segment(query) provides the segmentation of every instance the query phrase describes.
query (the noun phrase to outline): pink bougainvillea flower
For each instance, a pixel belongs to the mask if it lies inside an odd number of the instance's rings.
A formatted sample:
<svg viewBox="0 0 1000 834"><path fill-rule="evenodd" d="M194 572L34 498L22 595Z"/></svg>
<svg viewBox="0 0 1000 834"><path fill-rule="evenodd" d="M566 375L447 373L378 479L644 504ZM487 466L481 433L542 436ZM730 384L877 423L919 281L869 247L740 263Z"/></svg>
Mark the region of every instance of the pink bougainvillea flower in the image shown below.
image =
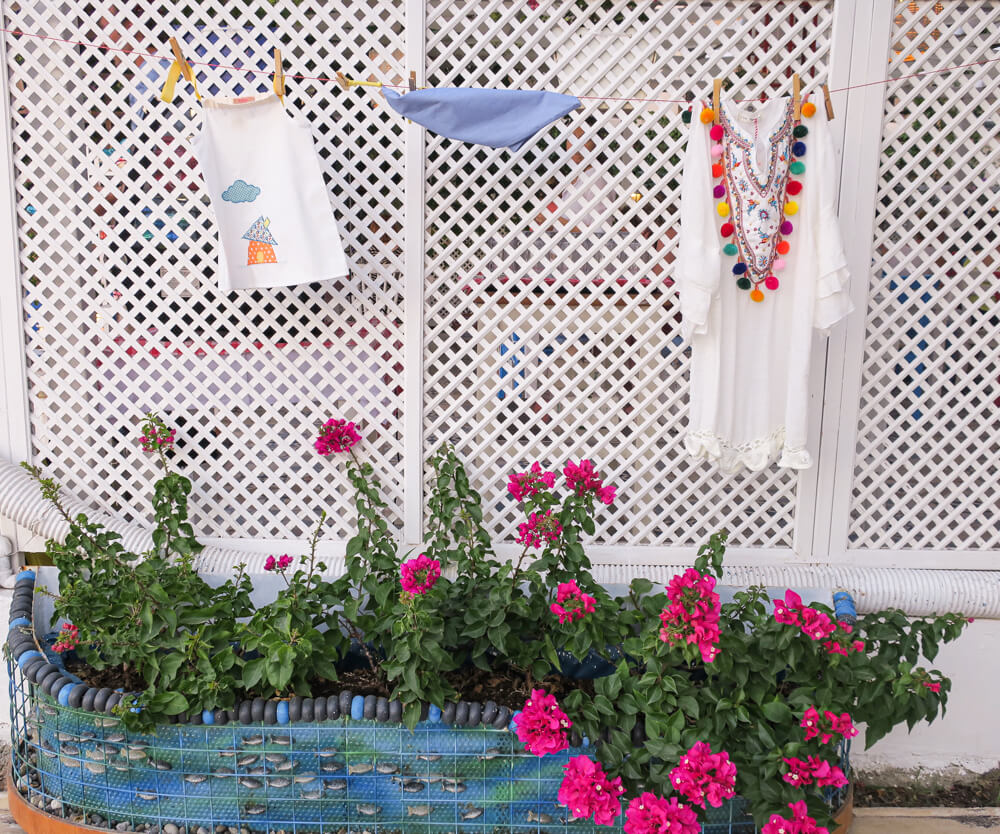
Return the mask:
<svg viewBox="0 0 1000 834"><path fill-rule="evenodd" d="M801 801L794 803L790 803L788 807L792 809L792 819L787 819L777 814L772 815L769 822L761 828L761 834L830 834L827 828L817 826L815 820L808 816L808 810L805 801Z"/></svg>
<svg viewBox="0 0 1000 834"><path fill-rule="evenodd" d="M852 720L849 714L844 712L838 716L830 711L824 711L824 717L829 723L830 728L833 733L839 734L847 738L852 738L858 735L859 731L854 726Z"/></svg>
<svg viewBox="0 0 1000 834"><path fill-rule="evenodd" d="M265 562L264 567L264 571L274 571L277 565L276 560L274 556L268 556Z"/></svg>
<svg viewBox="0 0 1000 834"><path fill-rule="evenodd" d="M614 501L616 489L615 487L605 485L594 465L590 460L585 459L576 464L568 460L563 472L568 488L581 496L591 493L604 504L609 505Z"/></svg>
<svg viewBox="0 0 1000 834"><path fill-rule="evenodd" d="M71 623L64 623L61 628L57 639L52 647L53 651L60 653L74 649L79 645L79 631L78 627Z"/></svg>
<svg viewBox="0 0 1000 834"><path fill-rule="evenodd" d="M626 810L626 821L623 827L625 834L700 834L701 828L694 810L687 806L679 803L676 797L661 798L650 792L644 792L638 797L632 799Z"/></svg>
<svg viewBox="0 0 1000 834"><path fill-rule="evenodd" d="M318 453L323 456L328 456L334 453L342 453L347 452L360 441L361 437L355 429L355 424L342 419L330 419L321 427L319 435L315 441L314 445Z"/></svg>
<svg viewBox="0 0 1000 834"><path fill-rule="evenodd" d="M709 744L700 741L695 743L687 753L681 757L678 765L669 774L671 785L691 803L705 809L707 803L713 807L721 807L724 800L735 795L736 768L725 751L713 754Z"/></svg>
<svg viewBox="0 0 1000 834"><path fill-rule="evenodd" d="M540 689L532 691L516 721L516 733L518 738L533 755L540 756L557 753L568 748L569 744L567 730L573 725L566 713L561 710L555 697Z"/></svg>
<svg viewBox="0 0 1000 834"><path fill-rule="evenodd" d="M705 663L713 662L718 653L717 645L720 639L719 623L721 608L719 596L715 591L715 579L690 567L684 574L675 575L667 586L667 594L670 604L660 614L662 625L659 639L669 643L685 643L696 645Z"/></svg>
<svg viewBox="0 0 1000 834"><path fill-rule="evenodd" d="M789 588L786 592L784 600L779 599L774 601L774 613L776 621L783 624L796 625L800 625L800 619L797 613L802 606L801 597Z"/></svg>
<svg viewBox="0 0 1000 834"><path fill-rule="evenodd" d="M789 772L782 777L784 781L796 787L802 787L815 784L820 787L843 787L848 784L848 780L841 769L815 756L808 756L806 760L794 758L784 758L785 763L789 765Z"/></svg>
<svg viewBox="0 0 1000 834"><path fill-rule="evenodd" d="M857 652L861 652L865 650L865 644L862 640L857 640L852 642L852 648Z"/></svg>
<svg viewBox="0 0 1000 834"><path fill-rule="evenodd" d="M818 611L810 607L806 607L801 611L802 619L801 631L815 641L826 639L837 630L837 625L826 613Z"/></svg>
<svg viewBox="0 0 1000 834"><path fill-rule="evenodd" d="M564 768L565 774L558 793L558 801L567 807L574 818L592 818L597 825L611 825L616 817L621 814L620 796L624 793L620 776L610 781L600 765L584 755L571 758Z"/></svg>
<svg viewBox="0 0 1000 834"><path fill-rule="evenodd" d="M828 641L823 644L829 654L839 654L844 656L848 656L848 651L846 647L839 643L834 641Z"/></svg>
<svg viewBox="0 0 1000 834"><path fill-rule="evenodd" d="M142 425L142 433L139 439L143 452L155 452L172 448L175 440L176 430L168 427L158 415L150 413L145 416Z"/></svg>
<svg viewBox="0 0 1000 834"><path fill-rule="evenodd" d="M556 602L550 605L551 612L557 615L560 623L571 622L575 619L581 619L588 613L592 613L596 608L596 599L582 592L575 580L558 584ZM569 601L573 601L569 607L564 604Z"/></svg>
<svg viewBox="0 0 1000 834"><path fill-rule="evenodd" d="M820 722L821 718L819 713L813 705L806 710L800 723L800 727L805 728L805 740L809 740L814 737L820 735Z"/></svg>
<svg viewBox="0 0 1000 834"><path fill-rule="evenodd" d="M516 541L528 547L539 548L545 543L550 543L558 540L563 528L550 509L543 514L532 513L528 521L518 526L519 534Z"/></svg>
<svg viewBox="0 0 1000 834"><path fill-rule="evenodd" d="M286 554L281 556L276 560L274 556L269 556L265 562L264 567L265 571L273 571L282 572L292 564L293 558Z"/></svg>
<svg viewBox="0 0 1000 834"><path fill-rule="evenodd" d="M941 684L938 682L925 681L921 683L924 687L935 693L939 693L941 689Z"/></svg>
<svg viewBox="0 0 1000 834"><path fill-rule="evenodd" d="M441 574L440 561L429 559L425 554L421 554L417 557L404 562L401 566L401 584L403 591L413 596L427 593L434 585Z"/></svg>
<svg viewBox="0 0 1000 834"><path fill-rule="evenodd" d="M554 487L556 473L543 470L540 463L536 461L531 466L529 472L510 474L508 485L508 492L519 502L542 491L543 488L550 489Z"/></svg>
<svg viewBox="0 0 1000 834"><path fill-rule="evenodd" d="M845 712L838 715L828 710L824 710L822 717L816 708L812 706L804 712L800 725L805 731L805 740L819 736L821 744L826 744L830 742L834 735L838 734L846 738L852 738L858 735L859 731L855 728L849 714Z"/></svg>

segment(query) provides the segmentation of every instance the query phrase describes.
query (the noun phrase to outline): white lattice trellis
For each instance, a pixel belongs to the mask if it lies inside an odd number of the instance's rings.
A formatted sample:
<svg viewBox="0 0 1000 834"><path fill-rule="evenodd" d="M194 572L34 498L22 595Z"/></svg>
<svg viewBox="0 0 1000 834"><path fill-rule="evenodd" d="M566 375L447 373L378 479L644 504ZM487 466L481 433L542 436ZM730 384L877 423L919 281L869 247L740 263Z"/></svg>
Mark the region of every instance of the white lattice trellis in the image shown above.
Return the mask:
<svg viewBox="0 0 1000 834"><path fill-rule="evenodd" d="M348 535L351 503L340 475L309 448L317 421L335 413L363 425L367 451L389 491L393 520L413 542L419 534L421 459L444 439L456 443L487 499L489 525L508 538L518 522L503 489L507 474L538 458L556 467L569 458L592 457L620 488L620 499L601 521L597 542L653 560L726 524L742 547L805 554L842 534L852 548L996 549L1000 540L996 509L998 347L995 291L997 166L996 65L894 84L885 109L871 284L858 409L849 395L829 398L825 429L858 425L856 450L823 441L819 473L854 470L838 481L845 507L811 531L829 493L821 473L798 477L774 468L753 477L724 478L681 453L688 355L681 347L672 279L684 131L677 104L624 102L635 97L678 99L707 93L718 74L736 95L786 94L794 70L812 91L829 77L847 78L866 43L865 0L541 0L537 7L503 0L347 0L342 3L203 0L181 14L175 5L61 0L3 1L5 27L136 50L133 56L5 35L32 454L72 490L129 520L141 520L153 467L134 450L135 424L145 410L161 410L180 427L182 464L196 482L195 521L203 534L229 539L303 539L320 506L332 509L329 539ZM290 109L311 124L352 267L350 280L249 293L219 293L214 273L216 234L189 143L201 120L190 90L169 107L156 99L168 65L139 53L163 50L173 34L195 60L270 70L272 47L281 46L288 72L327 77L335 71L399 83L414 69L427 85L546 88L584 96L584 107L542 132L519 152L495 151L426 134L393 114L374 90L342 92L334 83L289 79ZM898 2L888 68L892 75L995 57L997 0ZM198 65L199 86L208 94L268 88L269 76ZM839 96L845 147L875 129ZM826 378L838 377L843 348L834 351ZM864 248L868 228L849 245Z"/></svg>

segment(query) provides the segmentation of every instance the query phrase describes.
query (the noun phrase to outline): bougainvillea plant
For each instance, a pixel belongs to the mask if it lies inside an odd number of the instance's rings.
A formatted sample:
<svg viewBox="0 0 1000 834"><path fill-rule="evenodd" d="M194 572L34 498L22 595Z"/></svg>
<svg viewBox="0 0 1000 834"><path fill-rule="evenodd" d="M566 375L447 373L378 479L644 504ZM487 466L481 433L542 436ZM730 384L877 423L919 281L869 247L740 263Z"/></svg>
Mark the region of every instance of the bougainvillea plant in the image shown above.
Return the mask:
<svg viewBox="0 0 1000 834"><path fill-rule="evenodd" d="M940 644L957 638L968 620L956 615L912 619L893 609L839 622L827 605L806 602L793 590L756 587L724 593L720 586L727 535L719 532L699 549L695 563L659 588L638 578L617 598L593 578L583 542L596 531L596 517L616 501L617 490L589 459L567 461L559 468L535 460L510 475L505 488L520 514L508 536L520 546L513 559L499 558L483 520L482 500L453 449L443 445L431 458L426 537L417 552L401 551L374 467L363 459L364 436L353 422L330 418L312 441L317 455L342 463L357 513L357 532L347 541L344 574L331 579L317 556L322 517L306 556L274 555L263 566L283 584L273 603L254 609L244 566L223 587L212 589L198 577L193 560L201 548L186 517L190 482L167 466L177 447L176 433L154 415L146 415L139 444L165 469L154 490L154 548L147 554L126 553L117 535L62 509L56 484L28 467L71 526L67 541L47 546L61 573L55 603L58 651L76 654L96 669L118 665L139 694L123 699L119 713L134 725L182 712L231 706L236 696L308 695L318 683L335 680L343 663L362 664L378 687L402 703L404 724L414 728L428 702L441 707L458 697L453 675L462 665L515 675L523 694L512 728L528 755L552 755L590 742L567 763L559 797L570 817L608 826L620 820L627 834L696 833L706 812L737 794L745 797L765 833L828 831L831 793L847 783L839 750L865 726L869 746L898 724L933 720L944 709L951 682L917 664L935 659ZM582 662L604 664L606 673L584 687L559 674Z"/></svg>

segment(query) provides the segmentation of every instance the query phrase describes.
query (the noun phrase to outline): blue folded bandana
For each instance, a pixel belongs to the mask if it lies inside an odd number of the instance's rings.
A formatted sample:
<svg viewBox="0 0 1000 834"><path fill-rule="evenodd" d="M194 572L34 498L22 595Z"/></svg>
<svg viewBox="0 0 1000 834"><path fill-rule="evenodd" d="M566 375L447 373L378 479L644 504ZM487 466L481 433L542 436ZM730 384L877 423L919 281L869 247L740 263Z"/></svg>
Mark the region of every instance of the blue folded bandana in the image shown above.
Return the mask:
<svg viewBox="0 0 1000 834"><path fill-rule="evenodd" d="M397 112L441 136L496 148L507 147L517 151L539 130L572 111L581 104L577 97L552 92L463 88L428 88L409 92L404 95L384 87L383 93L389 105Z"/></svg>

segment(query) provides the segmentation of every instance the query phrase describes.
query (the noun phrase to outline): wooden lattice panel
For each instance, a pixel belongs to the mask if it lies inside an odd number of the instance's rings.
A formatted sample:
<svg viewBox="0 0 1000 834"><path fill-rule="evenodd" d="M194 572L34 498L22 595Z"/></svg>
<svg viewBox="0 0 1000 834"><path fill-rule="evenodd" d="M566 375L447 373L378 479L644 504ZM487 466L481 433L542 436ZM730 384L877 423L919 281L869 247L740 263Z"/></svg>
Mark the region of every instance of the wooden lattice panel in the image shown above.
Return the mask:
<svg viewBox="0 0 1000 834"><path fill-rule="evenodd" d="M873 268L869 297L849 546L878 549L994 549L1000 546L996 461L1000 434L1000 315L997 208L1000 191L1000 143L997 124L1000 65L994 63L952 72L904 79L889 86L886 98L875 223ZM889 55L889 78L996 58L1000 32L1000 4L996 0L930 1L897 3L892 46Z"/></svg>
<svg viewBox="0 0 1000 834"><path fill-rule="evenodd" d="M355 92L344 94L334 84L288 79L289 110L311 124L352 270L351 278L283 289L220 293L216 272L217 234L190 143L201 122L200 106L182 82L173 105L157 100L167 62L7 35L30 398L34 454L71 490L128 520L143 520L154 467L136 448L137 422L145 410L158 410L180 429L179 463L195 480L194 518L202 534L228 537L303 538L321 506L331 509L330 538L348 535L351 497L335 466L316 457L310 445L319 421L334 413L358 421L398 518L402 500L402 120ZM397 2L283 3L230 0L192 4L36 1L3 3L5 27L168 55L167 39L176 34L189 59L270 70L274 46L282 48L288 72L403 78L403 5ZM270 76L195 66L203 95L268 90Z"/></svg>
<svg viewBox="0 0 1000 834"><path fill-rule="evenodd" d="M450 438L473 467L492 506L488 523L509 538L518 520L505 490L506 475L537 458L559 469L567 458L592 457L621 491L596 537L612 545L694 544L724 523L743 546L790 547L796 509L796 476L773 467L754 477L725 477L686 458L682 447L689 353L681 347L675 292L669 277L676 244L681 160L686 134L677 105L584 100L584 107L541 133L519 152L486 149L431 136L427 138L425 436L427 449ZM544 0L536 8L503 0L430 0L427 10L428 84L549 89L584 96L685 98L687 94L710 95L712 77L725 74L734 94L789 93L791 71L802 73L808 91L822 83L828 62L833 2L579 2Z"/></svg>

